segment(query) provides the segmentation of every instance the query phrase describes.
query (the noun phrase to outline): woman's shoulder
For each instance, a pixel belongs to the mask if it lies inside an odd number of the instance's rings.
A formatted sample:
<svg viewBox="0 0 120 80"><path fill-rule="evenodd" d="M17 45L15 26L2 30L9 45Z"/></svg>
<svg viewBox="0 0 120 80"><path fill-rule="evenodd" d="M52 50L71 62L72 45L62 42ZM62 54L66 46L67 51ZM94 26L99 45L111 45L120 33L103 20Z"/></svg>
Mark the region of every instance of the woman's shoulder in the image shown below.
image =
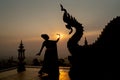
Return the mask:
<svg viewBox="0 0 120 80"><path fill-rule="evenodd" d="M56 41L54 40L49 40L42 42L45 44L52 43L56 43Z"/></svg>

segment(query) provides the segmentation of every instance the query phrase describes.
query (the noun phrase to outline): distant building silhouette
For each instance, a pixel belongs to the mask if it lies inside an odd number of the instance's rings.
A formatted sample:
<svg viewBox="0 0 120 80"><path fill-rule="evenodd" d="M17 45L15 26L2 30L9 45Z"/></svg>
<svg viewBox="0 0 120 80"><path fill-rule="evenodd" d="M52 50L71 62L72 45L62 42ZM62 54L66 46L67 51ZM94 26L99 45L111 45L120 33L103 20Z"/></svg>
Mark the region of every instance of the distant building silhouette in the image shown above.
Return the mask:
<svg viewBox="0 0 120 80"><path fill-rule="evenodd" d="M33 61L33 66L40 66L40 63L37 58L34 58Z"/></svg>
<svg viewBox="0 0 120 80"><path fill-rule="evenodd" d="M17 70L19 72L25 71L25 61L24 63L25 55L25 50L21 39L21 42L19 46L18 53L18 61L19 59Z"/></svg>
<svg viewBox="0 0 120 80"><path fill-rule="evenodd" d="M67 44L68 49L71 54L68 58L72 66L71 66L70 70L69 75L71 79L72 80L86 80L90 79L95 80L105 80L103 79L109 80L107 79L112 80L112 72L116 70L117 71L116 69L118 69L116 66L118 62L118 57L117 53L120 53L120 48L117 46L120 45L120 40L119 36L120 30L120 17L118 16L109 22L108 25L106 25L98 39L93 43L88 45L88 43L86 39L85 40L85 45L79 45L78 43L82 37L84 29L83 31L83 27L84 28L81 23L80 23L73 17L68 13L66 9L65 10L61 4L61 11L64 11L63 18L63 20L66 24L66 28L71 31L70 32L69 34L71 34L73 31L72 27L73 28L75 29L75 33L72 36L68 41Z"/></svg>
<svg viewBox="0 0 120 80"><path fill-rule="evenodd" d="M85 36L84 46L88 46L88 42Z"/></svg>

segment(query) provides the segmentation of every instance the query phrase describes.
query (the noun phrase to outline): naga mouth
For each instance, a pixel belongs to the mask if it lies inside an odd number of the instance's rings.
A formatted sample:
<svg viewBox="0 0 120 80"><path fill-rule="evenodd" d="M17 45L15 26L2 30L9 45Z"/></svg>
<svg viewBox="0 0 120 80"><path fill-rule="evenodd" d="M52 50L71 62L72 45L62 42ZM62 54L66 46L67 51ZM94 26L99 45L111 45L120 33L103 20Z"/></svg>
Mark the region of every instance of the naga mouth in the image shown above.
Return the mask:
<svg viewBox="0 0 120 80"><path fill-rule="evenodd" d="M68 24L67 23L66 28L70 30L69 34L71 34L73 31L72 27Z"/></svg>

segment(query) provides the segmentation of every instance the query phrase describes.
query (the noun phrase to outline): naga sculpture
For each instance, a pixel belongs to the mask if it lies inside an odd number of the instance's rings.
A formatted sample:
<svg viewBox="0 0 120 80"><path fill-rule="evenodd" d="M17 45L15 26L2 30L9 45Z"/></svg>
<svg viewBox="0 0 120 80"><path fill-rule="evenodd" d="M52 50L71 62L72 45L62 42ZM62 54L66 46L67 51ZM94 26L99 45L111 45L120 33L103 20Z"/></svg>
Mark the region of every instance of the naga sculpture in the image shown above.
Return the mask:
<svg viewBox="0 0 120 80"><path fill-rule="evenodd" d="M101 79L99 80L104 80L105 76L104 73L109 74L106 76L111 76L113 71L115 70L115 64L113 63L117 62L116 58L116 54L120 52L117 46L120 45L120 39L117 38L119 33L120 27L120 17L117 17L115 18L106 25L98 39L93 43L88 45L86 41L85 45L79 45L78 43L82 37L83 33L83 28L82 24L77 21L74 17L73 18L61 4L61 11L65 12L64 13L63 16L63 20L66 24L66 28L71 31L69 33L70 35L73 31L73 27L75 29L75 33L72 36L68 41L67 43L67 47L69 51L71 54L71 56L68 56L68 58L71 64L71 69L70 67L69 75L71 79L72 80L88 80L86 79L96 80Z"/></svg>

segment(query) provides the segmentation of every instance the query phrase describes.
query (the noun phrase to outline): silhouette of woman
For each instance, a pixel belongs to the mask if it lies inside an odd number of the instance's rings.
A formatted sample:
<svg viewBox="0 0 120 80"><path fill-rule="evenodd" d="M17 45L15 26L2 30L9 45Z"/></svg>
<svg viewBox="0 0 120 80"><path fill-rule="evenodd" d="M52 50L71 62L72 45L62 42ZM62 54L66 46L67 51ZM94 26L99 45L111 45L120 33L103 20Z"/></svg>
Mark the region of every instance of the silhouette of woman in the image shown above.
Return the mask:
<svg viewBox="0 0 120 80"><path fill-rule="evenodd" d="M43 64L41 70L38 72L41 76L43 73L47 73L49 75L59 75L59 70L58 59L57 44L58 40L59 42L60 36L58 33L59 36L57 40L53 41L54 40L49 40L49 36L46 34L42 34L41 37L45 40L42 44L42 46L38 54L36 55L40 55L44 47L46 47L46 51L45 51Z"/></svg>

